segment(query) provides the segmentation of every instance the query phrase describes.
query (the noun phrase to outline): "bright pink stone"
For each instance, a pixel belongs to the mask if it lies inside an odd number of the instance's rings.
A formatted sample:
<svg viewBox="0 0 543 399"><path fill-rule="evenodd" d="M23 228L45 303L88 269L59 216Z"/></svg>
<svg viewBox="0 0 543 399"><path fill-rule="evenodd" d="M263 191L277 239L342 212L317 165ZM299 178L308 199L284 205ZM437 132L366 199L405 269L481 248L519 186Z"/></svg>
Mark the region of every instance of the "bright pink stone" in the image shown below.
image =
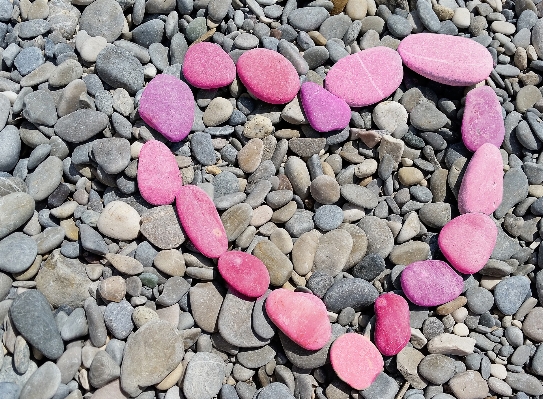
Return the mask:
<svg viewBox="0 0 543 399"><path fill-rule="evenodd" d="M332 345L330 351L330 360L333 368L339 378L356 390L362 390L368 388L377 377L379 373L383 370L384 364L383 358L378 350L370 340L364 336L356 333L347 333L336 339Z"/></svg>
<svg viewBox="0 0 543 399"><path fill-rule="evenodd" d="M176 206L178 215L183 228L195 248L205 256L211 258L218 258L226 252L228 248L228 242L224 227L214 204L206 192L194 185L189 185L180 187L176 196Z"/></svg>
<svg viewBox="0 0 543 399"><path fill-rule="evenodd" d="M500 151L497 147L490 143L486 143L479 147L473 155L467 167L462 180L458 196L458 208L461 213L483 213L489 215L495 211L502 202L503 192L503 163Z"/></svg>
<svg viewBox="0 0 543 399"><path fill-rule="evenodd" d="M254 298L259 297L265 293L270 283L270 277L267 268L261 260L250 254L239 251L230 251L223 254L218 261L218 270L227 283L238 292L248 297Z"/></svg>
<svg viewBox="0 0 543 399"><path fill-rule="evenodd" d="M461 293L463 289L463 279L445 262L437 260L416 261L409 265L402 271L401 278L401 284L404 292L408 299L416 305L429 307L443 304L457 298Z"/></svg>
<svg viewBox="0 0 543 399"><path fill-rule="evenodd" d="M288 337L294 342L303 348L309 350L318 350L325 346L329 341L331 336L331 327L325 305L318 297L312 294L301 292L295 292L284 289L278 289L271 292L267 299L265 304L266 312L272 322Z"/></svg>
<svg viewBox="0 0 543 399"><path fill-rule="evenodd" d="M235 79L236 73L236 67L230 56L218 45L210 42L201 42L190 46L185 56L182 70L187 82L196 87L204 89L214 89L229 85Z"/></svg>
<svg viewBox="0 0 543 399"><path fill-rule="evenodd" d="M492 88L488 86L481 86L468 92L466 97L461 129L462 133L462 139L466 147L472 151L476 151L479 147L485 143L489 143L499 148L504 140L505 132L504 121L502 115L502 110L497 96Z"/></svg>
<svg viewBox="0 0 543 399"><path fill-rule="evenodd" d="M411 336L410 317L409 307L407 302L403 297L393 293L386 293L377 298L374 307L376 316L375 333L375 343L380 352L386 356L392 356L397 354L406 346L409 341Z"/></svg>
<svg viewBox="0 0 543 399"><path fill-rule="evenodd" d="M453 86L468 86L481 82L489 76L493 68L493 60L487 49L479 43L464 37L430 33L421 33L408 36L401 41L398 51L405 65L415 72L437 82Z"/></svg>
<svg viewBox="0 0 543 399"><path fill-rule="evenodd" d="M299 77L293 65L282 55L274 51L262 48L257 48L248 51L241 55L237 63L237 72L241 81L248 91L261 100L273 104L283 104L292 100L296 95L300 87Z"/></svg>
<svg viewBox="0 0 543 399"><path fill-rule="evenodd" d="M351 116L351 110L349 106L343 99L336 96L320 86L312 82L305 82L301 87L300 96L306 117L312 127L319 132L328 132L334 130L340 130L344 128L349 124Z"/></svg>
<svg viewBox="0 0 543 399"><path fill-rule="evenodd" d="M346 101L351 107L360 107L373 104L391 95L399 86L403 78L403 72L402 61L397 52L387 47L381 46L364 50L340 59L329 71L325 80L327 90Z"/></svg>
<svg viewBox="0 0 543 399"><path fill-rule="evenodd" d="M159 132L170 141L174 142L178 142L182 140L187 136L191 129L194 121L194 97L192 92L188 85L172 75L160 74L151 80L146 86L140 98L138 112L142 119L150 126Z"/></svg>
<svg viewBox="0 0 543 399"><path fill-rule="evenodd" d="M461 273L468 274L472 274L477 272L482 269L489 259L494 249L496 243L498 231L496 225L490 217L481 213L468 213L457 217L448 222L442 229L438 238L438 243L441 251L454 268Z"/></svg>
<svg viewBox="0 0 543 399"><path fill-rule="evenodd" d="M152 140L145 143L142 147L140 151L138 163L137 178L138 187L141 195L150 204L159 206L171 204L174 200L177 192L182 186L182 180L176 160L174 156L166 145L157 140Z"/></svg>

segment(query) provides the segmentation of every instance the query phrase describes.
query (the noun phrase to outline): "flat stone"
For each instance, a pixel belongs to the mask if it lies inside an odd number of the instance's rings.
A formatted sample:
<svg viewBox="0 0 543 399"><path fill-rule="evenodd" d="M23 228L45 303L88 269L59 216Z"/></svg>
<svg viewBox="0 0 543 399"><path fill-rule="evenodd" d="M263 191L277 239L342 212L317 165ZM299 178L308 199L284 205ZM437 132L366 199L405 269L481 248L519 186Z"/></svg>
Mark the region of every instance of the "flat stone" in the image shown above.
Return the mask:
<svg viewBox="0 0 543 399"><path fill-rule="evenodd" d="M98 54L95 65L97 75L105 82L113 88L122 88L126 90L131 94L134 94L144 86L144 74L143 67L138 59L128 51L117 46L107 46Z"/></svg>
<svg viewBox="0 0 543 399"><path fill-rule="evenodd" d="M197 352L188 362L183 381L183 390L184 396L188 399L205 399L214 397L220 392L225 372L225 366L223 360L216 354L201 352Z"/></svg>
<svg viewBox="0 0 543 399"><path fill-rule="evenodd" d="M55 363L48 361L38 368L30 377L22 389L20 395L25 398L34 399L42 397L52 397L57 391L61 383L61 372Z"/></svg>
<svg viewBox="0 0 543 399"><path fill-rule="evenodd" d="M302 7L292 11L288 15L288 21L290 25L294 28L299 30L308 32L317 30L320 26L330 15L328 11L323 7Z"/></svg>
<svg viewBox="0 0 543 399"><path fill-rule="evenodd" d="M265 293L270 283L270 278L266 266L255 256L239 251L230 251L222 255L218 261L217 268L227 283L237 291L246 296L255 298L259 297Z"/></svg>
<svg viewBox="0 0 543 399"><path fill-rule="evenodd" d="M79 23L79 29L85 31L91 36L100 36L105 38L110 43L116 40L121 34L124 22L125 22L123 11L118 2L111 0L98 0L91 3L83 10Z"/></svg>
<svg viewBox="0 0 543 399"><path fill-rule="evenodd" d="M347 230L337 229L328 232L325 234L320 236L314 257L313 270L326 272L332 276L336 276L338 274L344 269L353 246L353 239Z"/></svg>
<svg viewBox="0 0 543 399"><path fill-rule="evenodd" d="M422 360L425 356L421 352L416 349L412 347L406 346L397 356L397 368L404 378L410 383L413 388L418 389L422 389L426 387L427 383L421 377L418 373L418 366Z"/></svg>
<svg viewBox="0 0 543 399"><path fill-rule="evenodd" d="M411 337L410 318L408 302L402 297L393 293L385 293L376 299L374 306L376 315L375 332L375 345L384 356L392 356L398 354L407 344Z"/></svg>
<svg viewBox="0 0 543 399"><path fill-rule="evenodd" d="M11 273L19 273L28 269L33 263L36 258L37 252L37 245L35 240L23 233L15 232L1 240L0 241L0 270Z"/></svg>
<svg viewBox="0 0 543 399"><path fill-rule="evenodd" d="M527 337L537 342L543 342L543 308L539 307L536 307L530 311L524 321L522 326L522 330Z"/></svg>
<svg viewBox="0 0 543 399"><path fill-rule="evenodd" d="M87 140L93 137L105 129L108 124L108 118L106 114L89 109L80 109L60 118L55 125L55 133L64 140L71 143L79 143Z"/></svg>
<svg viewBox="0 0 543 399"><path fill-rule="evenodd" d="M463 356L473 353L476 342L475 338L467 337L460 337L456 335L447 333L443 333L431 339L428 343L428 351L432 353Z"/></svg>
<svg viewBox="0 0 543 399"><path fill-rule="evenodd" d="M372 305L378 297L378 293L374 286L365 280L357 278L345 278L336 281L328 290L325 295L323 300L328 310L338 313L343 309L347 307L351 307L357 311Z"/></svg>
<svg viewBox="0 0 543 399"><path fill-rule="evenodd" d="M384 259L390 254L394 246L394 237L385 220L372 216L364 216L358 224L358 226L365 232L368 241L367 250L367 254L376 254L380 256Z"/></svg>
<svg viewBox="0 0 543 399"><path fill-rule="evenodd" d="M54 156L50 156L36 168L32 174L28 175L26 182L28 189L28 193L32 196L35 201L39 201L43 200L53 193L53 192L61 182L62 178L63 164L59 158Z"/></svg>
<svg viewBox="0 0 543 399"><path fill-rule="evenodd" d="M482 399L487 397L489 393L487 382L482 378L480 372L469 370L455 375L449 382L449 386L457 399Z"/></svg>
<svg viewBox="0 0 543 399"><path fill-rule="evenodd" d="M293 269L293 264L283 252L272 242L268 240L265 240L257 243L253 251L253 255L260 259L267 268L270 278L270 284L276 286L281 286L285 284L291 276Z"/></svg>
<svg viewBox="0 0 543 399"><path fill-rule="evenodd" d="M513 276L504 279L495 286L494 291L494 296L496 307L505 315L512 315L516 313L527 297L531 294L530 281L526 276Z"/></svg>
<svg viewBox="0 0 543 399"><path fill-rule="evenodd" d="M141 217L141 225L140 230L143 236L151 243L161 249L170 249L179 247L185 241L185 237L179 223L173 206L169 205L164 205L147 210Z"/></svg>
<svg viewBox="0 0 543 399"><path fill-rule="evenodd" d="M505 173L503 180L503 192L502 201L494 213L494 216L498 219L504 217L508 210L527 197L528 193L528 180L521 168L512 168Z"/></svg>
<svg viewBox="0 0 543 399"><path fill-rule="evenodd" d="M189 289L189 298L192 315L197 325L203 330L210 333L218 332L217 321L223 301L223 294L219 291L220 287L217 283L208 282L206 283L198 283Z"/></svg>
<svg viewBox="0 0 543 399"><path fill-rule="evenodd" d="M454 376L456 371L455 366L455 361L451 358L447 356L439 354L428 354L420 363L418 368L420 375L433 385L441 385L446 383Z"/></svg>
<svg viewBox="0 0 543 399"><path fill-rule="evenodd" d="M525 373L516 373L508 372L505 381L509 386L515 390L523 392L528 395L533 395L535 396L543 394L543 385L540 380L536 377L532 375Z"/></svg>
<svg viewBox="0 0 543 399"><path fill-rule="evenodd" d="M35 202L33 198L26 193L20 192L14 192L0 198L0 238L4 238L27 222L33 215L35 207Z"/></svg>
<svg viewBox="0 0 543 399"><path fill-rule="evenodd" d="M116 338L120 340L123 340L127 338L133 330L134 326L132 319L133 308L130 303L123 299L121 302L110 302L106 307L104 314L104 322L109 332Z"/></svg>
<svg viewBox="0 0 543 399"><path fill-rule="evenodd" d="M127 139L114 137L112 138L98 139L93 142L92 148L92 152L95 160L104 171L109 174L116 174L124 171L130 162L130 143Z"/></svg>
<svg viewBox="0 0 543 399"><path fill-rule="evenodd" d="M134 239L138 236L140 229L140 221L141 219L138 213L133 207L126 203L121 201L110 201L105 207L98 220L97 225L98 229L102 234L115 239L128 241Z"/></svg>

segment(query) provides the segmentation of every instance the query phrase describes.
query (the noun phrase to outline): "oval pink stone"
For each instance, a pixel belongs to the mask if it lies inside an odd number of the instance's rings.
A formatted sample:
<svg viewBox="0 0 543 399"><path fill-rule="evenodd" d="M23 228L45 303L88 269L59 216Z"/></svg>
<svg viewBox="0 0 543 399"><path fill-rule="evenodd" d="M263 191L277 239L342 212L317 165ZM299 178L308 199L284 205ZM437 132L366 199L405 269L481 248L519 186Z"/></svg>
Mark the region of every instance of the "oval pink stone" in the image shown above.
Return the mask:
<svg viewBox="0 0 543 399"><path fill-rule="evenodd" d="M192 127L194 120L194 109L195 105L193 93L187 84L172 75L160 74L151 80L146 86L142 93L139 103L138 111L142 119L150 126L161 134L170 141L174 142L178 142L184 139L189 133Z"/></svg>
<svg viewBox="0 0 543 399"><path fill-rule="evenodd" d="M352 107L360 107L373 104L391 95L399 86L403 78L403 72L402 61L397 52L387 47L380 46L361 51L341 59L331 68L326 77L325 82L326 89L335 95L343 99Z"/></svg>
<svg viewBox="0 0 543 399"><path fill-rule="evenodd" d="M487 49L480 44L464 37L430 33L421 33L408 36L401 41L398 51L405 65L415 72L437 82L453 86L468 86L481 82L489 76L493 68L493 60Z"/></svg>
<svg viewBox="0 0 543 399"><path fill-rule="evenodd" d="M265 293L270 283L270 277L267 268L261 260L250 254L239 251L229 251L220 256L217 267L221 275L228 284L240 293L248 297L254 298L259 297Z"/></svg>
<svg viewBox="0 0 543 399"><path fill-rule="evenodd" d="M196 87L204 89L212 89L226 86L233 82L236 76L236 67L230 56L217 44L208 42L200 42L189 47L184 59L182 70L187 82Z"/></svg>
<svg viewBox="0 0 543 399"><path fill-rule="evenodd" d="M274 51L262 48L257 48L248 51L241 55L236 65L239 78L248 91L260 100L273 104L283 104L292 100L296 95L300 87L299 77L293 65L282 55Z"/></svg>
<svg viewBox="0 0 543 399"><path fill-rule="evenodd" d="M481 86L469 91L466 97L461 129L462 133L462 139L466 148L472 151L476 151L480 146L486 143L490 143L499 148L504 140L505 132L504 121L502 115L501 107L497 96L492 88L488 86Z"/></svg>
<svg viewBox="0 0 543 399"><path fill-rule="evenodd" d="M384 362L380 353L373 343L367 338L362 335L355 333L347 333L336 339L332 345L330 351L330 358L331 364L338 377L356 390L362 390L368 388L377 377L379 373L383 370Z"/></svg>
<svg viewBox="0 0 543 399"><path fill-rule="evenodd" d="M157 140L152 140L145 143L140 150L137 173L137 178L138 188L142 197L149 203L156 206L172 204L178 191L182 186L182 180L176 160L174 156L166 145Z"/></svg>
<svg viewBox="0 0 543 399"><path fill-rule="evenodd" d="M267 299L265 304L266 312L272 322L288 337L294 342L303 348L309 350L318 350L322 348L329 342L331 335L331 327L325 305L319 298L312 294L300 292L295 292L280 288L271 292Z"/></svg>
<svg viewBox="0 0 543 399"><path fill-rule="evenodd" d="M503 192L503 163L501 154L499 149L490 143L486 143L479 147L473 155L467 167L460 186L458 197L458 208L461 213L475 213L479 212L489 215L495 211L502 202Z"/></svg>
<svg viewBox="0 0 543 399"><path fill-rule="evenodd" d="M306 82L301 85L300 96L305 115L310 124L316 131L323 132L328 132L334 130L340 130L344 128L349 124L351 116L351 110L349 106L343 99L336 96L317 84L312 82Z"/></svg>
<svg viewBox="0 0 543 399"><path fill-rule="evenodd" d="M455 269L464 274L472 274L477 272L482 269L489 259L494 249L496 243L498 231L496 225L490 217L481 213L468 213L457 217L448 222L442 229L438 238L438 243L442 253Z"/></svg>
<svg viewBox="0 0 543 399"><path fill-rule="evenodd" d="M380 352L386 356L392 356L398 354L407 344L411 338L410 315L408 303L402 296L392 293L386 293L377 298L374 307L376 316L375 333L375 343Z"/></svg>
<svg viewBox="0 0 543 399"><path fill-rule="evenodd" d="M224 227L214 204L206 192L194 185L187 185L180 188L177 193L176 198L176 206L178 215L183 228L195 248L205 256L211 258L218 258L226 252L228 248L228 242Z"/></svg>
<svg viewBox="0 0 543 399"><path fill-rule="evenodd" d="M408 299L416 305L429 307L443 304L457 298L461 293L463 289L463 279L445 262L437 260L424 260L415 262L407 266L403 271L401 275L401 284L404 292Z"/></svg>

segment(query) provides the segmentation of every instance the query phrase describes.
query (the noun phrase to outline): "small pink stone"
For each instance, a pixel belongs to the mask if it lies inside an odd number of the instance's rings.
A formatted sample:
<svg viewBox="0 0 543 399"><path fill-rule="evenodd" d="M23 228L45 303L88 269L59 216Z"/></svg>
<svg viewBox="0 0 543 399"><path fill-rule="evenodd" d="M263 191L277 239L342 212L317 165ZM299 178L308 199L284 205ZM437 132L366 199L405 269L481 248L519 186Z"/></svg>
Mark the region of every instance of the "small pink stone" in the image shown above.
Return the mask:
<svg viewBox="0 0 543 399"><path fill-rule="evenodd" d="M194 97L192 92L188 85L172 75L160 74L151 80L146 86L142 93L139 103L138 112L142 119L150 126L159 132L170 141L174 142L178 142L184 139L189 133L192 127L194 120Z"/></svg>
<svg viewBox="0 0 543 399"><path fill-rule="evenodd" d="M458 208L461 213L483 213L489 215L495 211L502 202L503 192L503 163L500 151L497 147L489 143L485 143L476 150L471 159L467 167L462 180L458 196Z"/></svg>
<svg viewBox="0 0 543 399"><path fill-rule="evenodd" d="M266 291L270 283L270 277L267 268L261 260L250 254L239 251L230 251L225 253L219 258L217 267L221 275L230 286L243 295L248 297L255 298L262 296Z"/></svg>
<svg viewBox="0 0 543 399"><path fill-rule="evenodd" d="M494 249L496 243L498 231L496 225L489 216L481 213L468 213L454 218L443 227L438 238L438 243L441 251L454 268L461 273L468 274L472 274L477 272L482 269L489 259Z"/></svg>
<svg viewBox="0 0 543 399"><path fill-rule="evenodd" d="M363 390L368 388L382 371L384 366L384 362L380 352L370 340L364 336L356 333L347 333L336 339L332 345L330 351L330 360L333 368L339 378L356 390Z"/></svg>
<svg viewBox="0 0 543 399"><path fill-rule="evenodd" d="M445 262L437 260L416 261L409 265L402 271L401 278L401 284L404 292L408 299L416 305L429 307L443 304L457 298L461 293L463 289L463 279Z"/></svg>
<svg viewBox="0 0 543 399"><path fill-rule="evenodd" d="M218 258L226 252L228 248L228 242L224 227L214 204L205 191L194 185L181 186L176 195L176 206L178 215L183 228L195 248L205 256L211 258Z"/></svg>
<svg viewBox="0 0 543 399"><path fill-rule="evenodd" d="M398 354L407 344L411 338L410 315L408 303L403 297L393 293L386 293L377 298L374 307L376 316L375 333L375 343L380 352L386 356L392 356Z"/></svg>
<svg viewBox="0 0 543 399"><path fill-rule="evenodd" d="M293 65L282 55L274 51L262 48L257 48L248 51L241 55L236 65L239 78L248 91L257 98L268 103L275 104L282 104L287 103L295 97L300 87L299 77Z"/></svg>
<svg viewBox="0 0 543 399"><path fill-rule="evenodd" d="M405 65L415 72L437 82L453 86L468 86L481 82L489 76L493 68L493 60L487 49L479 43L464 37L430 33L421 33L408 36L401 41L398 51Z"/></svg>
<svg viewBox="0 0 543 399"><path fill-rule="evenodd" d="M183 75L190 84L198 88L207 89L214 89L229 85L236 78L236 67L230 56L217 44L206 42L200 42L189 47L184 59L183 66Z"/></svg>
<svg viewBox="0 0 543 399"><path fill-rule="evenodd" d="M138 188L142 196L148 203L158 206L171 204L174 200L177 192L182 185L182 180L176 160L174 156L166 145L157 140L152 140L145 143L142 147L140 151L138 163L137 178Z"/></svg>
<svg viewBox="0 0 543 399"><path fill-rule="evenodd" d="M310 124L316 131L323 132L328 132L334 130L340 130L348 126L351 116L351 109L345 101L331 93L317 84L312 82L305 82L301 87L300 96L305 115Z"/></svg>
<svg viewBox="0 0 543 399"><path fill-rule="evenodd" d="M373 104L391 95L399 86L403 78L403 72L402 61L397 52L387 47L379 46L358 52L340 59L329 71L325 80L327 90L346 101L351 107L360 107Z"/></svg>
<svg viewBox="0 0 543 399"><path fill-rule="evenodd" d="M318 297L312 294L301 292L295 292L280 288L271 292L267 299L265 304L266 312L272 322L289 338L294 342L303 348L309 350L318 350L322 348L329 342L331 335L331 327L325 305Z"/></svg>
<svg viewBox="0 0 543 399"><path fill-rule="evenodd" d="M466 147L472 151L476 151L479 147L485 143L489 143L499 148L504 140L505 132L504 121L502 115L502 110L498 98L493 89L488 86L481 86L468 92L466 97L461 129L462 133L462 139Z"/></svg>

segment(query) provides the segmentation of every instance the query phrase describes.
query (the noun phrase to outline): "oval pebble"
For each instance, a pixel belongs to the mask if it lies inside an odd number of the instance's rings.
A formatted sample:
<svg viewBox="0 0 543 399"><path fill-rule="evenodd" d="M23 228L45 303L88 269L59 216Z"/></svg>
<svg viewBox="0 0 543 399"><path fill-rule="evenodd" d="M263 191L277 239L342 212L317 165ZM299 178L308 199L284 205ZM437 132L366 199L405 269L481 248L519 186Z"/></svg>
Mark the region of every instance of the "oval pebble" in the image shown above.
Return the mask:
<svg viewBox="0 0 543 399"><path fill-rule="evenodd" d="M376 300L374 307L376 316L375 333L375 345L384 356L392 356L398 354L407 344L411 338L410 317L408 302L402 297L393 293L385 293Z"/></svg>
<svg viewBox="0 0 543 399"><path fill-rule="evenodd" d="M253 298L259 297L265 293L270 283L270 277L266 267L262 261L253 255L244 252L236 251L225 252L219 259L217 267L221 275L230 286L243 295Z"/></svg>
<svg viewBox="0 0 543 399"><path fill-rule="evenodd" d="M317 84L312 82L306 82L301 85L300 96L305 115L312 128L320 132L328 132L334 130L340 130L346 127L349 123L351 116L351 111L349 105L341 98L336 96Z"/></svg>
<svg viewBox="0 0 543 399"><path fill-rule="evenodd" d="M186 53L182 68L183 74L188 83L198 88L207 89L214 89L229 85L236 78L236 68L234 63L228 54L217 44L206 42L202 42L191 45Z"/></svg>

